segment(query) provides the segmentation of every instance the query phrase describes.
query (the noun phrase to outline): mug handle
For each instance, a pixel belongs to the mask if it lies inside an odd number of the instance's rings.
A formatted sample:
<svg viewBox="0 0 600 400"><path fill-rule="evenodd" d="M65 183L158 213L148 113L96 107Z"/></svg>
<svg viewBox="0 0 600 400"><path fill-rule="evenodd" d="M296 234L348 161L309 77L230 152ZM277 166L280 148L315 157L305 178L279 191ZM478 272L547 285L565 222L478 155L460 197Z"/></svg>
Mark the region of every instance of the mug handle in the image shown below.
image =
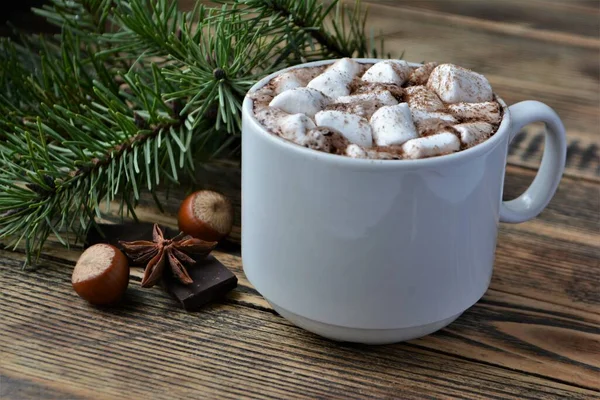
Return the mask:
<svg viewBox="0 0 600 400"><path fill-rule="evenodd" d="M558 115L546 104L536 101L523 101L509 107L511 120L509 144L523 127L534 122L542 122L546 123L545 148L539 170L532 183L524 193L514 200L502 202L500 206L500 222L518 223L527 221L537 216L547 205L555 193L565 168L566 158L566 135L564 126Z"/></svg>

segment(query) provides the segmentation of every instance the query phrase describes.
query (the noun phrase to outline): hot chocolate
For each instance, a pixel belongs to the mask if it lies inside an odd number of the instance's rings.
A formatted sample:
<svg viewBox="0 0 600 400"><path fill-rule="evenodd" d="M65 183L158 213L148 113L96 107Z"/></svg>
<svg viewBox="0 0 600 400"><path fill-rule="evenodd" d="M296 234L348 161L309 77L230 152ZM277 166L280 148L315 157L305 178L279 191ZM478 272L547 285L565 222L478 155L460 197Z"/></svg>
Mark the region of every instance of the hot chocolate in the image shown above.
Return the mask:
<svg viewBox="0 0 600 400"><path fill-rule="evenodd" d="M354 158L381 159L416 159L442 155L468 149L490 138L497 130L502 118L502 107L497 101L485 76L455 65L429 63L414 68L402 60L387 60L372 64L364 64L345 57L327 67L312 67L293 69L279 75L261 89L251 94L256 118L270 132L304 147Z"/></svg>

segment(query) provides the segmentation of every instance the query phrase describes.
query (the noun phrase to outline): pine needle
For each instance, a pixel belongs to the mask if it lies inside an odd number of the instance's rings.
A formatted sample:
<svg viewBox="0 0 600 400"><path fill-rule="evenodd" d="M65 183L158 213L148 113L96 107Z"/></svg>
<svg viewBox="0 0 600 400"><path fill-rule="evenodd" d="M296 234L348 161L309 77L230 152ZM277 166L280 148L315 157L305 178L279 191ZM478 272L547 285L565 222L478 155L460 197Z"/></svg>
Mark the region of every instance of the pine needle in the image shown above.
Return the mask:
<svg viewBox="0 0 600 400"><path fill-rule="evenodd" d="M303 62L326 58L377 56L377 52L365 32L365 15L358 2L351 6L335 1L325 3L315 0L233 0L215 8L198 4L189 12L178 11L174 0L54 0L35 12L62 29L58 36L37 36L19 35L19 40L0 39L0 238L14 247L24 243L28 263L35 262L48 235L53 234L66 246L73 244L68 238L80 239L101 214L101 202L119 201L120 215L136 217L134 209L143 192L149 192L157 202L156 190L192 177L195 165L220 157L239 156L241 124L240 109L245 94L256 81L273 71Z"/></svg>

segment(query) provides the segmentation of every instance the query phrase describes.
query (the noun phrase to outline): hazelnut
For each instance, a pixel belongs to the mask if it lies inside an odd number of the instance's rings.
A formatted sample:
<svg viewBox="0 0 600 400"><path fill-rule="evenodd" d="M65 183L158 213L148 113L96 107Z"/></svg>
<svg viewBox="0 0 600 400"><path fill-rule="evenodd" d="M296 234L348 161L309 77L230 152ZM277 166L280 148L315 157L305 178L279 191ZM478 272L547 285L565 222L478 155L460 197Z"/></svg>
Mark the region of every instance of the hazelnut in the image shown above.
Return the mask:
<svg viewBox="0 0 600 400"><path fill-rule="evenodd" d="M191 194L181 204L178 215L178 225L180 230L186 234L205 241L219 241L228 235L231 231L233 224L233 219L234 213L232 204L225 196L219 193L207 190L202 190Z"/></svg>
<svg viewBox="0 0 600 400"><path fill-rule="evenodd" d="M108 244L97 244L90 247L83 252L77 262L73 271L72 278L72 284L74 289L80 297L95 305L106 305L115 303L119 301L123 295L129 283L129 267L127 258L120 250L113 246Z"/></svg>

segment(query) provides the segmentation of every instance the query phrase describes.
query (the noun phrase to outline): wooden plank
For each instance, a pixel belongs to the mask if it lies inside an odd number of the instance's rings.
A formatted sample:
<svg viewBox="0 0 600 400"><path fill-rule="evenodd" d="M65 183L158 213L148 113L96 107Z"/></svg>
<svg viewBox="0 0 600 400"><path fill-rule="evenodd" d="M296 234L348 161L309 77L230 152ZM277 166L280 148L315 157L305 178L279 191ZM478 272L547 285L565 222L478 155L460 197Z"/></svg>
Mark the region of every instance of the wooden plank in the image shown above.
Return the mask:
<svg viewBox="0 0 600 400"><path fill-rule="evenodd" d="M584 12L592 13L596 13L600 12L600 3L596 0L531 0L538 4L540 8L548 6L557 6L563 8L568 8L574 10L578 10Z"/></svg>
<svg viewBox="0 0 600 400"><path fill-rule="evenodd" d="M600 8L600 3L596 0L569 0L568 3L571 7L578 7L582 9L582 10L586 10L590 12L597 12ZM537 0L541 3L544 4L544 3L564 4L566 0Z"/></svg>
<svg viewBox="0 0 600 400"><path fill-rule="evenodd" d="M478 20L497 22L519 26L526 29L557 32L597 39L600 28L600 8L597 1L595 7L587 7L578 5L573 1L553 2L534 0L523 1L519 0L489 0L485 1L463 0L404 0L400 2L393 0L372 0L368 3L383 4L396 7L401 9L407 7L433 12L463 16Z"/></svg>
<svg viewBox="0 0 600 400"><path fill-rule="evenodd" d="M597 378L600 366L600 303L597 274L600 256L597 235L600 195L593 184L566 178L546 211L536 220L518 225L501 225L495 269L491 287L484 298L455 323L441 333L413 342L410 351L425 351L426 357L457 357L462 360L499 369L494 375L506 370L550 380L555 383L575 385L581 388L599 390ZM76 332L89 329L85 316L93 309L78 302L69 284L69 265L73 265L79 253L52 246L44 251L46 268L30 274L18 272L22 254L0 252L5 267L12 270L0 273L1 286L11 288L11 299L1 302L16 307L14 297L20 299L16 310L26 306L27 292L36 292L33 303L59 304L61 322L74 328L73 335L88 336ZM112 343L131 337L152 336L165 328L174 333L186 319L186 314L169 315L173 303L163 292L139 289L142 271L136 268L132 273L132 285L124 309L117 310L115 314L124 318L111 322L110 327L95 328L90 340L108 334L117 336L102 340ZM226 304L232 307L231 318L258 318L246 316L248 311L272 314L270 306L252 287L243 274L242 263L238 256L217 252L216 256L238 275L241 286L228 296ZM533 172L511 166L507 172L506 197L518 196L532 178ZM161 302L161 310L150 310L151 315L161 318L159 326L146 327L139 323L138 315L157 302ZM267 322L269 332L290 326L282 320ZM229 328L237 332L241 323L232 320L217 328L225 333ZM395 365L408 355L399 354L388 361ZM297 340L306 340L306 334L292 329ZM447 389L436 384L430 389L441 393ZM481 396L507 395L493 392L481 392ZM26 322L13 320L8 324L21 326ZM218 313L211 308L217 314L209 316L215 321L221 321ZM6 310L0 313L2 319L10 318ZM67 312L70 306L75 307L75 316ZM32 329L39 321L30 321L28 326ZM260 339L247 337L258 345ZM476 390L462 385L461 390ZM191 334L186 330L182 335L187 337ZM58 329L53 324L47 329ZM323 395L335 392L317 392Z"/></svg>
<svg viewBox="0 0 600 400"><path fill-rule="evenodd" d="M2 373L14 380L25 379L37 381L41 385L61 385L80 397L113 397L126 393L135 397L171 398L180 396L233 398L384 397L421 398L425 397L512 398L591 398L598 395L597 388L584 388L591 373L580 355L594 343L584 333L599 322L577 311L572 318L546 308L528 310L526 299L516 298L517 304L498 305L491 300L472 309L449 330L411 343L378 347L336 344L300 330L260 305L248 304L246 293L254 290L244 285L224 303L208 307L199 314L187 314L173 308L173 301L159 289L142 290L137 279L132 283L127 300L120 309L110 310L89 307L74 295L69 282L69 269L62 265L52 265L35 273L6 269L15 267L3 251L0 278L3 287L0 317L5 328L0 344L3 356ZM513 357L504 354L505 367L495 366L490 363L470 360L482 352L488 357L499 340L509 347L521 365L526 363L526 355L540 345L538 335L524 333L531 323L551 327L555 324L568 331L568 338L578 338L581 349L556 357L549 353L545 368L560 367L560 379L552 379L520 373ZM579 364L572 366L561 358L576 357ZM451 349L459 345L465 349L465 353ZM474 340L461 339L461 333ZM506 307L492 313L494 307ZM504 347L497 352L509 353Z"/></svg>
<svg viewBox="0 0 600 400"><path fill-rule="evenodd" d="M600 209L600 195L599 186L594 182L587 182L572 178L564 177L561 182L554 197L538 218L526 223L518 225L504 224L507 229L517 228L531 225L539 222L562 229L566 232L580 233L591 238L596 238L599 231ZM537 172L517 167L508 166L505 179L504 196L506 200L518 197L528 186ZM565 234L565 238L569 240L574 239ZM599 242L595 242L597 247ZM540 234L545 233L541 230Z"/></svg>
<svg viewBox="0 0 600 400"><path fill-rule="evenodd" d="M500 22L434 11L396 5L385 5L373 4L374 8L386 8L390 10L400 11L405 14L413 16L416 20L427 19L436 19L441 20L443 24L459 27L468 31L475 29L480 29L487 32L496 34L507 35L518 38L524 38L537 40L551 44L556 44L593 49L598 49L600 46L600 42L597 37L589 37L559 32L552 30L533 29L527 26L504 22Z"/></svg>
<svg viewBox="0 0 600 400"><path fill-rule="evenodd" d="M559 114L567 130L567 137L572 140L578 138L598 142L600 138L600 129L595 124L600 122L599 102L593 103L599 100L592 97L585 98L585 93L579 90L569 92L567 88L563 89L552 85L527 82L520 79L507 78L492 74L487 74L489 79L496 93L510 105L525 100L536 100L546 103Z"/></svg>
<svg viewBox="0 0 600 400"><path fill-rule="evenodd" d="M69 391L69 388L64 386L52 385L51 382L41 384L33 380L29 380L22 377L15 379L0 373L0 399L25 399L48 400L60 400L64 399L75 400L83 399L84 398Z"/></svg>
<svg viewBox="0 0 600 400"><path fill-rule="evenodd" d="M538 375L548 376L560 381L594 389L600 389L600 321L598 315L575 312L569 308L532 300L504 293L491 289L478 304L470 309L452 325L439 334L416 341L419 345L458 356L487 361L491 364L519 370Z"/></svg>
<svg viewBox="0 0 600 400"><path fill-rule="evenodd" d="M600 136L594 137L584 132L577 132L572 130L567 133L567 156L565 172L566 176L582 178L592 182L600 183ZM538 169L542 156L544 147L545 127L541 124L532 124L521 131L515 138L512 143L509 151L508 162L513 165L526 167L532 169Z"/></svg>

